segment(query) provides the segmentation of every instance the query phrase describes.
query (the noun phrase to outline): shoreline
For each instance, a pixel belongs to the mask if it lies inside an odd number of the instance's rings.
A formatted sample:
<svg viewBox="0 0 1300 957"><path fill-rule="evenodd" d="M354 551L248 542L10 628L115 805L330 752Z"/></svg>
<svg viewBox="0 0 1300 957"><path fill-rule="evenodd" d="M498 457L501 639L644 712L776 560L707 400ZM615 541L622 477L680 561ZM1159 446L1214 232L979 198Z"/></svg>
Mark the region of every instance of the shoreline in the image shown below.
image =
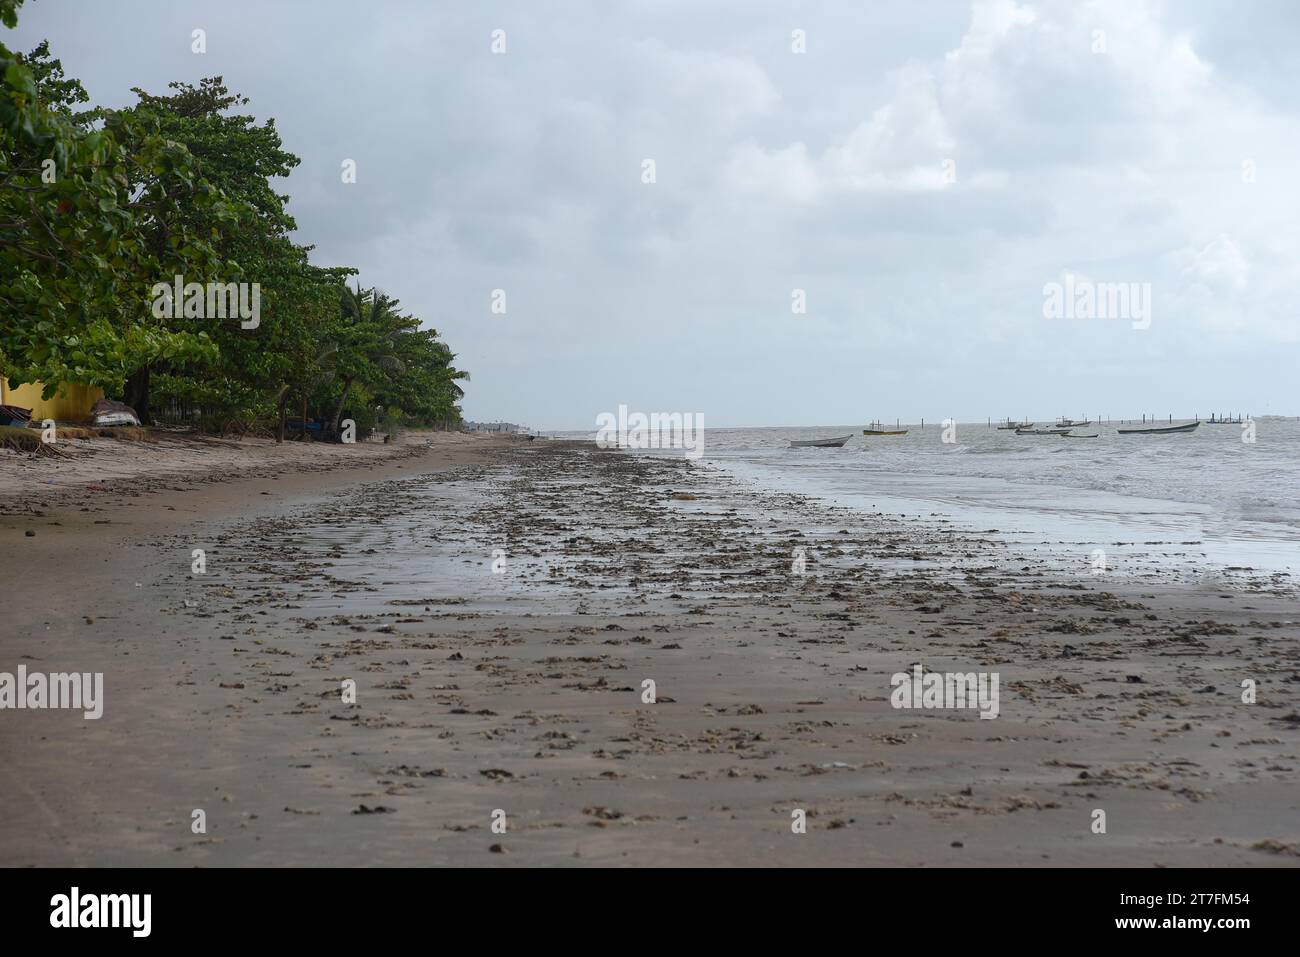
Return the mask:
<svg viewBox="0 0 1300 957"><path fill-rule="evenodd" d="M1296 419L1261 420L1257 443L1241 442L1232 430L1205 430L1194 436L1155 438L1140 444L1105 436L1094 442L1063 443L1055 439L1018 439L980 424L958 427L953 444L941 442L940 430L910 431L904 436L859 438L849 427L724 429L711 431L703 460L750 477L766 488L790 488L848 504L898 513L939 513L972 530L995 528L1029 552L1046 546L1087 573L1091 548L1122 552L1121 561L1153 571L1162 566L1184 577L1231 567L1300 575L1300 513L1295 507L1293 452L1300 440ZM850 445L838 450L792 450L788 446L793 439L852 431Z"/></svg>
<svg viewBox="0 0 1300 957"><path fill-rule="evenodd" d="M1115 495L1130 512L1090 514L1087 503L1098 499L1095 489L1065 489L1077 498L1073 506L976 502L953 495L953 486L971 486L970 477L935 474L922 476L896 472L873 472L866 478L885 487L862 491L804 488L803 492L847 507L894 517L925 516L948 524L968 535L987 535L1025 561L1044 564L1059 575L1090 578L1099 547L1105 553L1105 573L1159 587L1200 582L1215 578L1231 580L1233 588L1284 587L1300 588L1300 561L1294 542L1277 536L1278 528L1264 527L1259 538L1248 540L1209 531L1196 512L1209 509L1193 503ZM713 461L715 465L767 491L795 487L782 477L729 461ZM1047 489L1029 484L1025 488L1046 495ZM1001 479L974 479L978 482L1006 483Z"/></svg>
<svg viewBox="0 0 1300 957"><path fill-rule="evenodd" d="M0 522L6 577L32 583L13 598L1 668L104 671L106 712L98 722L59 712L0 712L0 740L14 770L0 789L8 814L0 830L0 864L707 864L1147 866L1300 864L1294 733L1300 624L1288 595L1094 582L1005 565L997 544L928 524L853 512L788 493L759 493L684 462L598 451L580 442L437 441L432 446L330 471L193 482L155 476L124 504L72 494ZM1001 714L891 709L889 677L921 661L927 670L1000 672ZM1235 701L1241 674L1259 679L1258 704ZM201 541L211 561L206 576L191 575L189 553ZM1107 809L1109 833L1091 833L1091 810ZM193 808L207 811L208 834L190 834ZM807 811L807 834L790 833L791 809ZM357 681L357 704L340 703L341 680ZM112 511L108 526L85 520L81 508ZM506 811L507 833L491 833L492 811ZM656 703L640 700L645 679L656 681ZM790 571L797 547L805 548L805 574Z"/></svg>
<svg viewBox="0 0 1300 957"><path fill-rule="evenodd" d="M343 478L354 481L361 473L422 456L486 450L515 439L491 435L417 430L404 432L394 443L363 442L354 444L290 441L277 445L273 439L255 438L228 439L194 433L154 430L148 442L101 438L62 440L59 446L69 451L59 457L37 457L0 450L0 502L5 505L4 519L21 510L111 505L113 492L129 499L158 492L183 492L255 479L286 479L311 474L345 473ZM295 490L310 483L291 481L287 487Z"/></svg>

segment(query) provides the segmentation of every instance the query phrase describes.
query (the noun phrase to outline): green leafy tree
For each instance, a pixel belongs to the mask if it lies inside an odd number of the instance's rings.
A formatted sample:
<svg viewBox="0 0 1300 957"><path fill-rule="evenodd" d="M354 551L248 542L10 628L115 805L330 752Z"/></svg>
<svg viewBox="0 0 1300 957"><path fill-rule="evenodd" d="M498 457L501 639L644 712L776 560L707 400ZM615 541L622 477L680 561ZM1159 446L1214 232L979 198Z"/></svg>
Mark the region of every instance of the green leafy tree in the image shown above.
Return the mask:
<svg viewBox="0 0 1300 957"><path fill-rule="evenodd" d="M135 89L139 102L127 113L162 130L169 139L184 144L207 179L221 189L234 215L230 229L214 221L205 208L182 207L151 223L150 245L161 249L175 230L209 231L220 260L217 272L184 276L185 282L256 283L261 297L258 327L244 329L238 316L171 317L165 320L171 329L209 336L218 346L212 363L180 367L166 360L140 369L128 386L128 399L138 410L149 408L153 390L164 398L204 406L215 419L252 419L279 403L285 385L288 354L301 354L299 339L309 336L300 319L324 287L330 287L349 271L319 270L308 262L309 247L297 246L290 237L296 226L286 207L288 197L276 192L272 180L288 176L300 159L284 150L273 120L259 125L253 116L234 111L249 101L229 91L220 77L202 79L198 84L171 83L169 95L155 95ZM157 276L155 282L174 282L173 275Z"/></svg>
<svg viewBox="0 0 1300 957"><path fill-rule="evenodd" d="M332 431L337 434L351 388L358 382L372 384L384 382L386 374L403 372L404 365L397 351L397 344L407 321L397 313L398 302L374 289L364 290L358 285L355 291L344 286L341 291L340 310L333 341L336 347L333 360L342 388L332 421Z"/></svg>
<svg viewBox="0 0 1300 957"><path fill-rule="evenodd" d="M422 421L457 421L465 373L454 368L452 350L389 295L345 283L356 270L313 266L309 248L293 241L296 226L276 186L300 161L284 149L273 120L261 123L239 111L249 101L229 91L220 77L170 85L164 96L135 89L139 102L127 110L83 109L90 97L43 43L24 58L0 44L0 372L16 383L44 381L47 398L62 381L95 385L124 396L148 422L154 397L204 410L206 425L276 416L278 439L284 438L287 407L293 397L314 408L332 407L334 433L350 401L368 422L377 413ZM186 316L152 308L152 291L158 282L171 286L178 275L186 282L257 283L262 294L257 328L242 328L239 317ZM0 0L0 22L13 27L22 0Z"/></svg>
<svg viewBox="0 0 1300 957"><path fill-rule="evenodd" d="M214 224L230 221L231 212L219 190L201 176L191 154L146 122L105 112L75 115L72 106L86 99L80 84L66 77L44 43L27 59L0 45L0 372L16 383L43 380L47 397L65 380L117 390L138 368L160 359L203 361L216 355L212 341L200 331L166 329L150 321L145 284L161 273L211 270L219 260L208 235L179 227L162 246L150 246L145 234L148 223L182 205L199 210ZM0 19L12 25L18 3L0 8Z"/></svg>

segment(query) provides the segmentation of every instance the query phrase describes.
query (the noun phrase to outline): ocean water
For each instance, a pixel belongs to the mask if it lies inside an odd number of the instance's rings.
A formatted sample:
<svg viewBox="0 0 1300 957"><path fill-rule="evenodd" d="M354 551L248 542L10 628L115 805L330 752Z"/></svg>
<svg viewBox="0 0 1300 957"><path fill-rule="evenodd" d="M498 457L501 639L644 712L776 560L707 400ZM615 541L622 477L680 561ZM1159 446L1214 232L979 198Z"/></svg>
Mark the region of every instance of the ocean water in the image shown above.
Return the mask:
<svg viewBox="0 0 1300 957"><path fill-rule="evenodd" d="M1140 548L1144 557L1178 566L1300 573L1300 418L1263 417L1255 420L1254 442L1243 442L1243 426L1203 424L1188 434L1124 436L1108 423L1078 428L1075 432L1100 434L1096 439L1019 435L980 423L957 423L954 442L945 444L939 423L905 424L906 436L862 436L863 424L801 428L706 429L701 461L765 488L799 492L851 507L912 516L943 516L965 530L987 533L1037 554L1056 553L1064 563L1087 567L1098 547L1117 557ZM791 440L850 434L854 437L842 449L790 448ZM671 449L641 454L683 454Z"/></svg>

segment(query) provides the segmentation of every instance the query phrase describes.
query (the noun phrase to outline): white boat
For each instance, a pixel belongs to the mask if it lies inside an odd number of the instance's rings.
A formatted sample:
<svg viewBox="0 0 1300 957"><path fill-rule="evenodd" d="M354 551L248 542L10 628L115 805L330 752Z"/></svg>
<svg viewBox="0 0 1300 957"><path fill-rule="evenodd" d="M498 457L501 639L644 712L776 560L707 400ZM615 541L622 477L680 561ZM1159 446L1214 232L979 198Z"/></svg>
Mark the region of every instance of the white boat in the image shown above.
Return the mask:
<svg viewBox="0 0 1300 957"><path fill-rule="evenodd" d="M842 447L852 438L852 434L829 438L806 440L792 440L790 446L792 448L823 447L832 448L837 448Z"/></svg>
<svg viewBox="0 0 1300 957"><path fill-rule="evenodd" d="M1071 432L1070 428L1054 427L1049 428L1027 429L1017 429L1015 434L1020 435L1062 435Z"/></svg>
<svg viewBox="0 0 1300 957"><path fill-rule="evenodd" d="M1000 424L996 429L1003 430L1012 430L1029 429L1033 427L1035 423L1031 421L1014 422L1009 417L1004 424Z"/></svg>

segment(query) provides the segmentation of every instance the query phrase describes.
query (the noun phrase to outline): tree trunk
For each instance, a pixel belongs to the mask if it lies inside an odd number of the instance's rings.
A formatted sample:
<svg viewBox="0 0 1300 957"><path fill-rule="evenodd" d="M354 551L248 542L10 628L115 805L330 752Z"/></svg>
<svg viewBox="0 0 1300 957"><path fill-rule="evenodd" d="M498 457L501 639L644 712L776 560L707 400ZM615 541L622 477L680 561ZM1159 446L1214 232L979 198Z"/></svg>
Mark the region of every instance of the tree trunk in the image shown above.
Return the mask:
<svg viewBox="0 0 1300 957"><path fill-rule="evenodd" d="M344 381L344 387L334 417L332 431L333 435L337 435L339 431L340 422L346 401L353 381L353 377L347 377Z"/></svg>
<svg viewBox="0 0 1300 957"><path fill-rule="evenodd" d="M287 385L282 390L278 402L278 421L276 439L276 444L282 444L284 440L286 431L287 404L289 395Z"/></svg>
<svg viewBox="0 0 1300 957"><path fill-rule="evenodd" d="M134 410L142 425L153 425L149 407L150 367L146 366L133 373L127 380L124 391L124 402Z"/></svg>

